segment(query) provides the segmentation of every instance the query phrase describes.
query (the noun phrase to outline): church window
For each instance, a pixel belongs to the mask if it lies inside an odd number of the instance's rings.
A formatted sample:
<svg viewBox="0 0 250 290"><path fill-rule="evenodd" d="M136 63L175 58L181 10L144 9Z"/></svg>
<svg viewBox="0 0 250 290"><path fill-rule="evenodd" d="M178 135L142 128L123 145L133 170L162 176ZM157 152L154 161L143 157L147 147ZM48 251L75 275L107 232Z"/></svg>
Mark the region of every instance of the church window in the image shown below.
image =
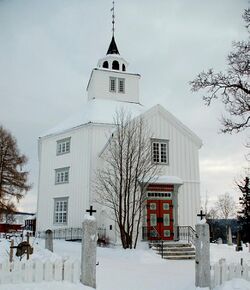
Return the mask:
<svg viewBox="0 0 250 290"><path fill-rule="evenodd" d="M112 77L110 77L110 92L116 92L116 78Z"/></svg>
<svg viewBox="0 0 250 290"><path fill-rule="evenodd" d="M65 154L70 152L70 138L65 138L67 139L64 139L57 141L57 155L60 155Z"/></svg>
<svg viewBox="0 0 250 290"><path fill-rule="evenodd" d="M122 66L122 71L126 71L126 68L124 63Z"/></svg>
<svg viewBox="0 0 250 290"><path fill-rule="evenodd" d="M119 78L118 81L118 92L120 93L124 93L125 91L125 79L121 78Z"/></svg>
<svg viewBox="0 0 250 290"><path fill-rule="evenodd" d="M64 198L55 198L54 201L54 223L57 224L65 224L67 223L68 209L68 197Z"/></svg>
<svg viewBox="0 0 250 290"><path fill-rule="evenodd" d="M167 164L168 164L168 140L164 140L152 139L152 160L154 163Z"/></svg>
<svg viewBox="0 0 250 290"><path fill-rule="evenodd" d="M109 68L109 66L108 61L104 61L103 64L103 68Z"/></svg>
<svg viewBox="0 0 250 290"><path fill-rule="evenodd" d="M114 60L112 64L112 69L117 70L119 70L119 62L115 60Z"/></svg>
<svg viewBox="0 0 250 290"><path fill-rule="evenodd" d="M66 168L60 168L55 170L55 183L57 184L68 183L69 181L69 167L64 167Z"/></svg>

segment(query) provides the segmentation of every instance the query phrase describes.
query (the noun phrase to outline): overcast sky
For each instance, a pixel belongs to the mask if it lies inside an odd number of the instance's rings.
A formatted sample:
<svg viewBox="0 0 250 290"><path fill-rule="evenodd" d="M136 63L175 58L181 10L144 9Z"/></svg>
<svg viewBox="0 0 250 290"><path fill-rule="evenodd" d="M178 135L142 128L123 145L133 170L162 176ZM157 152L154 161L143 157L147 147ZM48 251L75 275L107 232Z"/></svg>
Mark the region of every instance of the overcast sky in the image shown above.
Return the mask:
<svg viewBox="0 0 250 290"><path fill-rule="evenodd" d="M214 1L188 0L151 0L117 0L115 4L116 18L116 41L121 55L130 63L129 70L143 75L140 84L140 100L143 105L152 106L158 103L162 105L198 135L204 141L200 152L201 192L203 197L207 194L211 202L220 194L228 192L237 197L233 180L245 175L245 169L248 165L245 159L247 132L235 135L218 134L220 126L219 119L224 109L217 101L209 108L204 106L201 93L191 93L189 83L198 73L211 67L217 70L224 70L226 66L226 56L231 51L231 41L245 39L247 35L241 13L249 6L248 0L218 0ZM86 101L86 87L92 68L96 66L98 59L105 55L111 39L111 0L52 0L0 0L0 123L12 132L17 139L20 150L29 157L30 182L33 183L33 188L19 206L21 210L36 211L38 169L37 144L38 136L79 110Z"/></svg>

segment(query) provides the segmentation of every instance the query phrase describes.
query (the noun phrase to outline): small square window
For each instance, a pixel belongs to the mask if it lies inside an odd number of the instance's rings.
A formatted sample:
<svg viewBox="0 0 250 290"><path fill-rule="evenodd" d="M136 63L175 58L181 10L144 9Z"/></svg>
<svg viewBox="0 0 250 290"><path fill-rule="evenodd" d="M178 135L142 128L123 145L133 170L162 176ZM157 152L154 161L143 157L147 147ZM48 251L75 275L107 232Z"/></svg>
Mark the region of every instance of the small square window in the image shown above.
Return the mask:
<svg viewBox="0 0 250 290"><path fill-rule="evenodd" d="M67 139L58 140L57 143L57 155L60 155L65 154L70 152L70 138L65 138Z"/></svg>
<svg viewBox="0 0 250 290"><path fill-rule="evenodd" d="M67 168L60 168L55 170L55 183L57 184L68 183L69 181L69 167L65 167Z"/></svg>

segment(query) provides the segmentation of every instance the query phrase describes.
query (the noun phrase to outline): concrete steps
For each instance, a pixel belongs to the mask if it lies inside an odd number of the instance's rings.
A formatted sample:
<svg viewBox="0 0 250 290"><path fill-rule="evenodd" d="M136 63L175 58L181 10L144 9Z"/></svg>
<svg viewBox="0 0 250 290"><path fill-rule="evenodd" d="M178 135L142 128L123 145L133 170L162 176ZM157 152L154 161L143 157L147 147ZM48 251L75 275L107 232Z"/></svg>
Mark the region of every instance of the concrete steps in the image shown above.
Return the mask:
<svg viewBox="0 0 250 290"><path fill-rule="evenodd" d="M175 242L177 243L169 242L154 242L149 244L154 251L165 259L178 260L186 260L195 259L195 249L193 245L188 243L183 243Z"/></svg>

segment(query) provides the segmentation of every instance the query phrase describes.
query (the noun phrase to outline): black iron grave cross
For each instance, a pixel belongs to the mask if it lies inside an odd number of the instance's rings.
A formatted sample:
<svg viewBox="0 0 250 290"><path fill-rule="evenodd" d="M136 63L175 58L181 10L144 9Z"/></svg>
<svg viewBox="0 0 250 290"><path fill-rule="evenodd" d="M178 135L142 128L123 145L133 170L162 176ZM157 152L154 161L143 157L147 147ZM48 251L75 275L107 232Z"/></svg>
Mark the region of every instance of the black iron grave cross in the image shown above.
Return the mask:
<svg viewBox="0 0 250 290"><path fill-rule="evenodd" d="M198 218L199 216L202 221L203 217L207 216L204 214L203 213L202 209L201 211L200 209L200 214L197 214Z"/></svg>
<svg viewBox="0 0 250 290"><path fill-rule="evenodd" d="M85 211L88 212L90 215L91 217L93 213L97 211L95 210L94 210L92 205L89 207L91 208Z"/></svg>

